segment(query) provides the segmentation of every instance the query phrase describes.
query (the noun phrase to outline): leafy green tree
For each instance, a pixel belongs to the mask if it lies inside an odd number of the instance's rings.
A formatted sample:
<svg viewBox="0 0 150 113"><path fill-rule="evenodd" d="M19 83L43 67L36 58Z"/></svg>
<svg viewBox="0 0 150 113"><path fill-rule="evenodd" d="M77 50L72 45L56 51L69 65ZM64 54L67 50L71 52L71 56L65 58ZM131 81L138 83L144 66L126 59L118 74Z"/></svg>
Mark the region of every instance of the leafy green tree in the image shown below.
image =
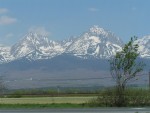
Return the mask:
<svg viewBox="0 0 150 113"><path fill-rule="evenodd" d="M116 105L119 106L125 106L125 92L126 87L128 82L132 79L136 77L138 73L139 73L143 70L144 66L144 63L142 62L138 62L137 59L139 55L138 50L139 45L134 43L136 39L138 38L134 37L126 44L125 44L121 51L116 53L116 55L109 61L110 63L110 71L112 76L116 83Z"/></svg>

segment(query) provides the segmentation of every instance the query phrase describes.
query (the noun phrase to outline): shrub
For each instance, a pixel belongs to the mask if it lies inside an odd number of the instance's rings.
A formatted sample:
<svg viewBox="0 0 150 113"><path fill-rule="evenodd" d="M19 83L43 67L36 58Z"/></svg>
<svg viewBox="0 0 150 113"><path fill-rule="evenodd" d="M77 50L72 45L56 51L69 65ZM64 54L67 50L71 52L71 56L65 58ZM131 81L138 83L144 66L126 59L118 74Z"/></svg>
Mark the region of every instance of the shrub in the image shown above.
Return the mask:
<svg viewBox="0 0 150 113"><path fill-rule="evenodd" d="M124 94L124 96L123 96L125 101L123 105L123 107L129 106L127 107L134 106L150 106L150 92L149 90L139 89L127 89ZM94 106L96 107L100 106L98 107L118 107L118 97L115 91L115 89L109 89L102 91L99 96L95 99L90 100L88 103L89 106L94 107Z"/></svg>

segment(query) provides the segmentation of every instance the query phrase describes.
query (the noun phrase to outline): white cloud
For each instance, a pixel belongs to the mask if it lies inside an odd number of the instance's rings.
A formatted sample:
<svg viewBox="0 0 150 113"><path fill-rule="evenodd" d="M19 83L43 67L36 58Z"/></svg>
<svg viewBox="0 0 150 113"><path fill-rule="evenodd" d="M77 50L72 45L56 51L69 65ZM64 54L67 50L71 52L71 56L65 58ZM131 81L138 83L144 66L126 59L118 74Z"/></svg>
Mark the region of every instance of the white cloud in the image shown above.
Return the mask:
<svg viewBox="0 0 150 113"><path fill-rule="evenodd" d="M4 8L0 8L0 14L3 14L8 12L8 9Z"/></svg>
<svg viewBox="0 0 150 113"><path fill-rule="evenodd" d="M49 36L50 34L51 33L44 28L46 27L31 27L31 29L30 27L28 31L30 32L34 32L40 35Z"/></svg>
<svg viewBox="0 0 150 113"><path fill-rule="evenodd" d="M92 7L88 9L89 11L93 12L97 12L99 9Z"/></svg>
<svg viewBox="0 0 150 113"><path fill-rule="evenodd" d="M1 16L0 19L0 25L6 25L11 24L17 22L17 19L15 18L10 17L6 16Z"/></svg>

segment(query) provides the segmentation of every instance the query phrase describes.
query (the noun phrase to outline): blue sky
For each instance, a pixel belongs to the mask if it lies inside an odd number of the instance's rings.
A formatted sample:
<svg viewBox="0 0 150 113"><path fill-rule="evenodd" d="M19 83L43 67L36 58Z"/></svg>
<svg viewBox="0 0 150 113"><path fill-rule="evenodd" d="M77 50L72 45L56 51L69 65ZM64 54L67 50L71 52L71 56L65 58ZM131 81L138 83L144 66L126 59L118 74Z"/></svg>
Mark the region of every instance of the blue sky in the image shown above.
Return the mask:
<svg viewBox="0 0 150 113"><path fill-rule="evenodd" d="M98 25L103 28L114 32L117 36L121 37L124 42L127 42L131 36L136 36L141 37L145 35L150 35L150 0L0 0L0 44L11 45L15 43L27 33L30 31L35 31L43 33L49 36L49 39L56 40L60 40L69 38L71 36L77 36L86 31L94 25Z"/></svg>

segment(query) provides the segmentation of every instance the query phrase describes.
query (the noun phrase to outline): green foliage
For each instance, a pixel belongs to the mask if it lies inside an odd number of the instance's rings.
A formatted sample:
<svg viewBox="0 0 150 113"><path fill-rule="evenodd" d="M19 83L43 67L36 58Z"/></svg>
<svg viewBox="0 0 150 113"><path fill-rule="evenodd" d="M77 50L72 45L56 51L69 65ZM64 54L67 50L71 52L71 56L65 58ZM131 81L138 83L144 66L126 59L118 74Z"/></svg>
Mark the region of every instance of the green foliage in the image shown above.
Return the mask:
<svg viewBox="0 0 150 113"><path fill-rule="evenodd" d="M137 62L137 57L139 56L138 49L139 45L134 43L136 39L138 38L134 37L122 48L122 51L116 53L116 55L109 61L110 63L110 71L112 76L116 83L116 95L115 102L117 106L125 106L126 102L125 92L126 84L132 79L137 76L137 74L141 72L143 70L144 64L143 62Z"/></svg>
<svg viewBox="0 0 150 113"><path fill-rule="evenodd" d="M128 100L128 106L141 106L139 107L144 106L149 106L150 104L150 91L148 90L139 89L137 90L133 89L135 90L128 89L126 92L126 96L128 97L127 100L128 98L127 102Z"/></svg>
<svg viewBox="0 0 150 113"><path fill-rule="evenodd" d="M125 87L126 83L130 80L136 76L137 76L137 74L143 70L144 64L143 62L137 62L137 58L139 55L138 50L138 46L139 48L138 44L134 44L134 41L138 39L135 36L134 38L130 38L132 39L126 44L125 45L122 49L122 51L116 53L116 54L110 61L110 70L111 74L115 81L116 81L117 85L122 85L120 86Z"/></svg>
<svg viewBox="0 0 150 113"><path fill-rule="evenodd" d="M145 107L150 106L150 92L149 90L141 89L135 89L131 88L133 89L126 89L124 95L125 93L124 99L125 97L125 103L122 105L125 107ZM113 89L106 89L106 90L101 92L98 98L94 99L96 98L94 98L88 102L88 105L92 107L118 107L117 98L118 100L118 95L116 94L116 90L115 88Z"/></svg>
<svg viewBox="0 0 150 113"><path fill-rule="evenodd" d="M150 106L150 92L149 90L141 89L135 89L131 88L133 89L126 89L124 95L125 101L123 105L121 106L126 107L132 107L137 106L135 107L141 106L139 107L146 106ZM107 89L101 92L100 93L98 97L99 98L94 99L96 98L94 98L88 102L88 105L91 107L118 107L118 102L117 104L118 99L118 95L116 93L116 89L114 88L110 88L112 89Z"/></svg>

